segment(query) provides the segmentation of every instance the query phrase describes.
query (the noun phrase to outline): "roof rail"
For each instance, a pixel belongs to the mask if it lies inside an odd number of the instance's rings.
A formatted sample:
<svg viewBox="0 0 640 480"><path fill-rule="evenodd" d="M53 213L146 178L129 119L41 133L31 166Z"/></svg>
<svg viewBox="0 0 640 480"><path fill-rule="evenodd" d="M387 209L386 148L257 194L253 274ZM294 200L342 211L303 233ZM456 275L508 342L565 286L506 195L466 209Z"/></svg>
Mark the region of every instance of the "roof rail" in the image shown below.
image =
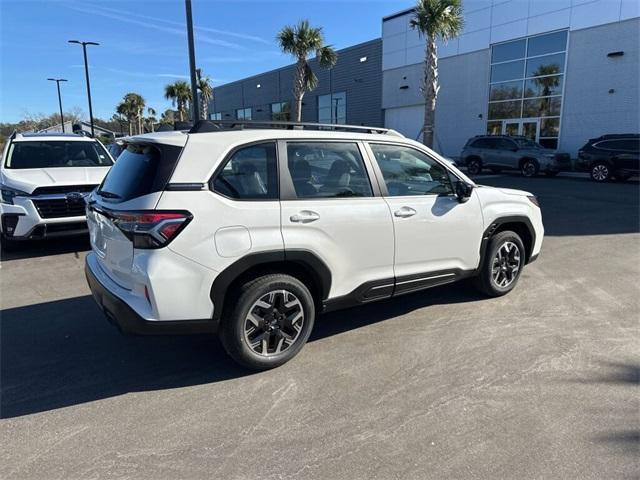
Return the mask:
<svg viewBox="0 0 640 480"><path fill-rule="evenodd" d="M18 137L23 135L16 130L18 129L14 129L11 135L10 135L9 139L12 140Z"/></svg>
<svg viewBox="0 0 640 480"><path fill-rule="evenodd" d="M379 127L336 124L331 124L307 122L302 122L245 120L199 120L187 133L200 133L230 130L238 130L248 128L278 128L296 130L321 130L346 131L375 134L384 134L402 137L404 136L395 130Z"/></svg>

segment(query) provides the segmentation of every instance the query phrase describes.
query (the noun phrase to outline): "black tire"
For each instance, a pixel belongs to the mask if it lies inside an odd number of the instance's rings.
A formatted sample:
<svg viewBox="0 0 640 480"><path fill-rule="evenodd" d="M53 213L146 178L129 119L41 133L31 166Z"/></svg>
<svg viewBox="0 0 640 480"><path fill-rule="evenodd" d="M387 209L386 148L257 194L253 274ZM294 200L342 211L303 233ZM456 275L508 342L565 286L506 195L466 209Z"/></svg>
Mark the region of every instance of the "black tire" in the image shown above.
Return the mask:
<svg viewBox="0 0 640 480"><path fill-rule="evenodd" d="M475 157L467 160L467 173L471 175L477 175L481 173L482 169L482 163L480 159Z"/></svg>
<svg viewBox="0 0 640 480"><path fill-rule="evenodd" d="M253 370L264 370L277 367L287 362L300 351L308 339L313 327L315 316L315 309L313 297L306 286L296 278L283 274L268 274L247 282L239 288L237 294L226 303L219 332L220 339L227 353L240 364ZM295 298L299 304L294 307L298 309L289 316L294 317L298 311L303 313L301 329L296 329L292 318L287 318L283 307L280 313L277 307L285 302L291 302ZM263 308L255 303L262 301L273 291L286 291L288 296L274 302L273 308ZM255 314L251 317L260 324L254 327L257 331L247 334L247 323L251 329L250 310ZM260 346L254 345L264 352L263 341L266 342L267 349L266 353L259 352L250 345L250 340L256 340ZM285 343L285 334L288 340L295 335L292 343Z"/></svg>
<svg viewBox="0 0 640 480"><path fill-rule="evenodd" d="M555 177L557 176L559 172L555 171L549 171L545 172L545 174L547 177Z"/></svg>
<svg viewBox="0 0 640 480"><path fill-rule="evenodd" d="M492 297L498 297L506 294L512 290L516 285L524 267L526 259L526 254L523 243L518 234L512 231L504 231L498 233L489 240L478 274L473 280L473 282L477 289L486 295ZM499 285L495 278L496 272L496 260L499 250L508 244L515 246L518 250L518 270L512 277L508 284L504 286ZM515 263L515 255L509 257L510 253L507 257L507 262ZM500 270L503 265L499 263ZM508 276L505 270L504 275Z"/></svg>
<svg viewBox="0 0 640 480"><path fill-rule="evenodd" d="M501 172L502 170L499 168L492 168L490 169L492 173L497 174Z"/></svg>
<svg viewBox="0 0 640 480"><path fill-rule="evenodd" d="M597 162L590 166L590 176L592 180L599 183L603 183L608 181L612 178L610 166L604 162Z"/></svg>
<svg viewBox="0 0 640 480"><path fill-rule="evenodd" d="M538 174L539 170L539 165L537 161L533 159L524 159L521 163L520 168L522 175L529 178L534 177Z"/></svg>

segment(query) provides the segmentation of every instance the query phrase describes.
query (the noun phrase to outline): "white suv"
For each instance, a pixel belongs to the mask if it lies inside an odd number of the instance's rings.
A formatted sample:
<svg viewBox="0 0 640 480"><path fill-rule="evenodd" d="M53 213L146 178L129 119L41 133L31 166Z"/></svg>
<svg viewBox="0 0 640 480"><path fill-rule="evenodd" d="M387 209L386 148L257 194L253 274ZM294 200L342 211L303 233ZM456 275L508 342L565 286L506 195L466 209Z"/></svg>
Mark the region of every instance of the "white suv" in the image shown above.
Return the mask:
<svg viewBox="0 0 640 480"><path fill-rule="evenodd" d="M317 313L393 297L470 277L488 296L504 295L514 287L524 267L539 255L543 237L541 214L536 198L527 192L479 186L429 149L390 130L334 125L332 131L313 124L298 124L293 128L259 128L252 123L226 128L224 123L200 122L190 131L147 134L126 139L126 148L99 188L89 196L87 214L93 251L87 256L85 272L93 295L109 320L126 333L218 332L226 351L237 361L256 370L278 366L296 355L309 337Z"/></svg>
<svg viewBox="0 0 640 480"><path fill-rule="evenodd" d="M73 134L14 134L10 138L5 148L0 168L0 237L4 248L12 246L19 240L83 233L87 232L84 197L102 181L113 163L112 159L100 142L95 139Z"/></svg>

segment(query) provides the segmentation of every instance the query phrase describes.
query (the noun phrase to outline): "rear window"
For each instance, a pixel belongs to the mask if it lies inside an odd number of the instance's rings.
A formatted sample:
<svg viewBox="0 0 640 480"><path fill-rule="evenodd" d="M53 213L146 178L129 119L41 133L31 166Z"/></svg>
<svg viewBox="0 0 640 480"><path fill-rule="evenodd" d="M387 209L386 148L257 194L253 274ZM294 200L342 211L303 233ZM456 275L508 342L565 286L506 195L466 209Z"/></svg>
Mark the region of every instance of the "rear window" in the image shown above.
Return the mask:
<svg viewBox="0 0 640 480"><path fill-rule="evenodd" d="M111 166L113 162L102 146L98 142L80 141L36 141L14 142L10 146L5 165L9 169L27 169L50 168L79 167L100 167Z"/></svg>
<svg viewBox="0 0 640 480"><path fill-rule="evenodd" d="M111 169L98 190L98 194L106 198L116 201L125 201L155 192L164 190L171 176L176 165L181 151L181 147L165 145L137 144L128 144L119 156L117 161Z"/></svg>

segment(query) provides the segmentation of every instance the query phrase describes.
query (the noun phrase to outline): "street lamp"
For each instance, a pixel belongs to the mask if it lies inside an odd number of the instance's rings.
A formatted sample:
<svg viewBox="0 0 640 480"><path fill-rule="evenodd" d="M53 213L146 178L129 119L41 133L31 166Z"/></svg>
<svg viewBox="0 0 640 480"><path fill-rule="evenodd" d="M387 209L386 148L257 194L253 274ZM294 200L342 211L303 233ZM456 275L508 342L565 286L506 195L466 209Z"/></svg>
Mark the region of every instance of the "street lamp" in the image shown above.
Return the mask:
<svg viewBox="0 0 640 480"><path fill-rule="evenodd" d="M70 43L82 45L83 49L85 70L87 90L89 109L91 132L92 137L96 136L95 135L94 130L94 124L92 111L92 107L90 86L88 64L87 57L87 53L86 49L87 45L94 45L98 47L99 43L93 42L84 42L76 40L69 40L68 43Z"/></svg>
<svg viewBox="0 0 640 480"><path fill-rule="evenodd" d="M62 132L65 133L65 128L64 124L63 111L61 99L60 82L67 82L68 80L60 78L61 79L49 78L46 80L51 81L55 81L57 85L57 89L59 104L60 113L62 129Z"/></svg>
<svg viewBox="0 0 640 480"><path fill-rule="evenodd" d="M197 85L195 62L195 52L192 15L191 0L185 0L187 27L190 73L192 96L192 114L194 125L199 119L199 107Z"/></svg>

